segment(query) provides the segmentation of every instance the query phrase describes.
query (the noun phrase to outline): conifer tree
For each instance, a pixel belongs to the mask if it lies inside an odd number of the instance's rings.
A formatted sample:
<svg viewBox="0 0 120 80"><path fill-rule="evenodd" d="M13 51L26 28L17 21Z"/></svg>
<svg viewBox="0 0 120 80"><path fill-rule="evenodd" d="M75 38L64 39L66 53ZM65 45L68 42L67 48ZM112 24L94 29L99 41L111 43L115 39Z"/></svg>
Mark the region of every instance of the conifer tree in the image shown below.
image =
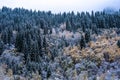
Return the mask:
<svg viewBox="0 0 120 80"><path fill-rule="evenodd" d="M82 34L80 42L80 47L81 49L85 48L85 40L83 36Z"/></svg>

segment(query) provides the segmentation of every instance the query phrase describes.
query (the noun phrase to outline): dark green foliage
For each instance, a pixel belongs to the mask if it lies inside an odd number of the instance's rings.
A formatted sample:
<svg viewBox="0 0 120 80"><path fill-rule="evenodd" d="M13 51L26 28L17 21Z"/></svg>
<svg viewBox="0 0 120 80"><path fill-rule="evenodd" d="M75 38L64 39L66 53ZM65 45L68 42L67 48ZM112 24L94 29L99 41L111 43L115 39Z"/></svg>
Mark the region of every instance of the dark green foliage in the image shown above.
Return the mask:
<svg viewBox="0 0 120 80"><path fill-rule="evenodd" d="M22 52L23 46L24 45L23 41L23 37L21 33L18 33L16 37L15 47L16 47L18 52Z"/></svg>
<svg viewBox="0 0 120 80"><path fill-rule="evenodd" d="M44 26L44 35L48 34L48 28Z"/></svg>
<svg viewBox="0 0 120 80"><path fill-rule="evenodd" d="M117 41L117 45L120 49L120 40Z"/></svg>
<svg viewBox="0 0 120 80"><path fill-rule="evenodd" d="M94 33L98 34L97 29L97 28L96 24L92 24L91 26L93 33Z"/></svg>
<svg viewBox="0 0 120 80"><path fill-rule="evenodd" d="M12 29L10 26L6 31L7 31L8 37L8 44L11 44L12 42L12 36L13 38L12 34L13 36Z"/></svg>
<svg viewBox="0 0 120 80"><path fill-rule="evenodd" d="M62 15L61 13L57 14L52 14L50 11L48 12L35 11L23 9L18 8L12 9L5 7L3 7L0 11L0 54L2 53L4 49L4 45L8 44L11 45L11 44L14 45L18 52L20 52L24 54L24 57L25 65L28 71L33 71L35 72L37 70L42 74L41 70L43 70L47 72L46 77L49 78L52 72L50 67L48 67L49 62L51 64L55 59L56 61L56 57L60 55L59 53L62 51L63 47L67 47L73 45L74 42L65 39L60 38L59 41L56 41L50 38L50 34L54 33L52 31L53 27L56 31L56 32L60 31L60 30L59 26L64 23L66 24L66 30L70 31L75 33L76 31L80 30L85 33L85 36L82 35L79 44L81 49L85 48L87 43L91 40L91 34L99 34L99 29L104 28L119 28L120 24L120 11L117 11L116 13L108 14L104 13L106 12L93 12L92 10L92 14L81 12L80 14L78 11L77 15L73 12L69 13L65 13L65 11ZM8 63L13 70L14 72L19 68L15 65L13 66L14 63L9 63L7 60L6 63ZM106 54L104 54L104 58L108 59L110 57ZM120 39L117 43L118 47L120 47ZM67 68L63 66L66 71ZM54 43L52 46L50 45L53 43ZM75 39L73 36L73 40ZM19 74L18 73L14 73L17 74ZM78 43L77 41L76 44ZM49 57L48 55L49 53Z"/></svg>
<svg viewBox="0 0 120 80"><path fill-rule="evenodd" d="M0 38L0 55L1 55L4 49L4 44L2 40Z"/></svg>
<svg viewBox="0 0 120 80"><path fill-rule="evenodd" d="M47 46L47 42L45 36L43 39L43 47L46 52Z"/></svg>
<svg viewBox="0 0 120 80"><path fill-rule="evenodd" d="M83 13L85 12L80 13L78 12L76 16L74 13L74 12L69 13L57 14L53 14L49 11L50 12L43 12L37 11L39 12L23 9L18 8L12 9L5 7L4 6L1 10L0 15L1 20L0 21L1 25L0 23L0 32L4 30L5 29L9 28L8 31L10 34L8 36L8 41L9 43L11 39L9 38L13 35L11 35L11 30L15 30L20 31L23 29L26 30L24 29L29 29L34 26L35 27L44 29L44 33L45 35L48 34L48 30L52 28L50 27L57 26L62 23L66 22L66 29L70 31L76 31L77 28L78 30L78 27L75 26L79 24L79 28L80 28L84 29L83 30L84 33L86 29L86 28L90 28L92 27L91 25L93 24L97 26L97 28L108 28L119 27L120 24L119 15L120 12L118 10L117 14L116 12L111 13L113 14L108 14L103 11L104 12L93 12L92 10L92 14L87 13L89 12ZM8 27L12 26L11 27L11 28ZM94 29L93 31L95 31Z"/></svg>
<svg viewBox="0 0 120 80"><path fill-rule="evenodd" d="M12 39L13 38L12 27L9 27L7 28L3 31L2 31L1 35L2 33L1 38L4 42L6 45L7 43L10 44L14 42Z"/></svg>
<svg viewBox="0 0 120 80"><path fill-rule="evenodd" d="M48 79L51 75L51 71L49 67L47 69L47 77Z"/></svg>
<svg viewBox="0 0 120 80"><path fill-rule="evenodd" d="M66 22L66 30L71 31L72 29L71 22L70 24L69 18Z"/></svg>
<svg viewBox="0 0 120 80"><path fill-rule="evenodd" d="M58 56L58 53L56 49L55 48L50 51L51 53L51 58L54 62L54 58Z"/></svg>
<svg viewBox="0 0 120 80"><path fill-rule="evenodd" d="M81 50L83 47L84 49L86 45L85 44L85 40L83 36L81 36L80 45Z"/></svg>
<svg viewBox="0 0 120 80"><path fill-rule="evenodd" d="M16 47L18 52L23 52L24 54L24 58L27 63L28 59L31 61L39 62L40 56L42 56L42 47L44 47L46 51L47 44L46 43L46 39L45 38L43 39L40 35L40 31L36 29L29 29L31 30L27 30L21 33L18 33L16 37L15 47Z"/></svg>
<svg viewBox="0 0 120 80"><path fill-rule="evenodd" d="M86 31L85 34L85 40L87 44L90 40L90 31Z"/></svg>
<svg viewBox="0 0 120 80"><path fill-rule="evenodd" d="M107 61L108 62L110 57L109 54L110 53L104 53L104 57L105 61Z"/></svg>
<svg viewBox="0 0 120 80"><path fill-rule="evenodd" d="M8 36L6 31L3 31L1 34L1 38L4 42L6 45L8 42Z"/></svg>

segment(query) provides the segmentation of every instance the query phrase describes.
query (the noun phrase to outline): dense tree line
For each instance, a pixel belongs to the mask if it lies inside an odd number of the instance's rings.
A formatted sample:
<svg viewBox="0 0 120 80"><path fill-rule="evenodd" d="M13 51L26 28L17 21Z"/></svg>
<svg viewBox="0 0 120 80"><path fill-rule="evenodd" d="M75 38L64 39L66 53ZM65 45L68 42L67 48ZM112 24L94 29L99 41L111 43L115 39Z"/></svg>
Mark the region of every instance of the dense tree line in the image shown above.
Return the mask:
<svg viewBox="0 0 120 80"><path fill-rule="evenodd" d="M101 12L93 12L92 10L91 14L88 12L83 12L75 14L74 12L68 13L66 13L52 14L51 11L46 12L42 11L36 11L28 10L21 8L17 8L13 9L5 7L4 6L1 10L0 8L0 25L1 41L3 41L5 45L6 44L14 44L17 49L17 51L27 53L40 53L42 48L43 47L47 46L46 43L45 35L47 34L51 34L52 32L52 28L55 27L53 28L59 27L60 24L65 22L66 24L66 30L75 32L78 28L81 28L82 31L85 32L85 36L82 36L80 42L81 48L86 46L85 45L84 43L88 43L90 40L90 31L87 29L92 29L92 33L93 32L97 34L98 33L98 29L103 28L115 28L115 27L119 28L120 24L120 11L118 11L111 13L105 11L105 10ZM40 29L43 29L43 34L41 33ZM35 45L36 44L38 45ZM38 50L35 50L36 49Z"/></svg>
<svg viewBox="0 0 120 80"><path fill-rule="evenodd" d="M52 34L52 28L58 28L61 23L66 23L66 30L74 32L78 29L79 29L85 33L85 37L83 34L81 37L81 39L79 43L81 48L81 49L85 47L87 42L88 43L91 39L90 38L90 34L91 34L90 30L92 30L92 33L98 34L98 30L101 28L119 28L120 26L120 10L112 13L106 13L105 11L99 12L94 12L92 11L91 13L87 12L86 13L84 12L79 13L79 12L76 14L73 12L66 13L52 14L51 11L46 12L42 11L34 11L21 8L17 8L13 9L5 7L4 6L1 10L0 8L0 54L2 53L5 44L12 45L14 45L18 52L20 52L24 53L24 57L26 64L30 64L26 67L28 67L28 70L32 64L32 67L34 64L28 62L34 62L38 63L42 61L42 59L45 59L45 61L49 61L49 58L47 58L43 55L48 55L49 50L51 53L51 59L54 60L54 57L57 56L57 47L52 49L48 49L48 37L47 39L48 34ZM63 41L65 41L65 46L68 46L68 43L63 38ZM47 68L49 72L48 77L50 74L49 68ZM118 40L118 44L119 46L119 42ZM39 68L38 70L40 70Z"/></svg>

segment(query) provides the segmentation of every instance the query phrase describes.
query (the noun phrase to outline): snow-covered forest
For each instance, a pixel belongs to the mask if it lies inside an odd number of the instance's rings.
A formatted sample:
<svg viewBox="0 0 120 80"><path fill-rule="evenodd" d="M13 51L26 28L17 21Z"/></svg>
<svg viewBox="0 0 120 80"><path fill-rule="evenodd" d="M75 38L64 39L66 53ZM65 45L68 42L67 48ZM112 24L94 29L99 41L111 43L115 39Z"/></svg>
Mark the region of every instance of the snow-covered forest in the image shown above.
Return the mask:
<svg viewBox="0 0 120 80"><path fill-rule="evenodd" d="M12 9L7 7L3 7L0 11L0 80L119 80L120 78L120 22L120 10L116 11L112 10L106 10L94 12L95 11L87 12L78 12L76 15L74 12L53 14L51 11L46 12L44 11L35 11L29 10L22 8L16 8Z"/></svg>

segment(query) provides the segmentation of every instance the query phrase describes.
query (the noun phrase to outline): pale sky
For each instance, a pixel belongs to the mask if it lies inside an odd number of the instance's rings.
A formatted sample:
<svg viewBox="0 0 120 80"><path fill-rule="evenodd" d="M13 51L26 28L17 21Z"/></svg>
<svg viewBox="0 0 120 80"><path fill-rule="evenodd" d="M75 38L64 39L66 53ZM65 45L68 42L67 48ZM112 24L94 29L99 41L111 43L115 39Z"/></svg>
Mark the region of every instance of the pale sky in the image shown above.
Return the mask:
<svg viewBox="0 0 120 80"><path fill-rule="evenodd" d="M120 9L120 0L0 0L0 8L2 8L4 6L11 7L9 8L14 8L18 7L22 8L22 7L26 9L38 10L43 11L47 11L51 10L54 13L74 11L74 12L89 11L89 12L93 10L96 11L100 11L107 7L112 7L116 9Z"/></svg>

